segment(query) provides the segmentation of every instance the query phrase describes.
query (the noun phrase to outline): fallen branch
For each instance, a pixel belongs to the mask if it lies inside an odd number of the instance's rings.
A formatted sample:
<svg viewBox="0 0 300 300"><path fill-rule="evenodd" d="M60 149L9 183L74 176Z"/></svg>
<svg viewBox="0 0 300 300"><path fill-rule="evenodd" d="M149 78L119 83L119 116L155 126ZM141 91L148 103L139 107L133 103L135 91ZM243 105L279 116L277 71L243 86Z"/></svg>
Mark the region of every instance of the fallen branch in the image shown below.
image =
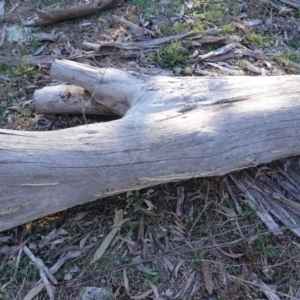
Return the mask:
<svg viewBox="0 0 300 300"><path fill-rule="evenodd" d="M70 7L65 9L46 11L37 10L38 18L28 21L23 21L23 25L30 26L36 26L49 25L65 21L79 18L88 17L94 15L98 13L114 7L120 3L120 0L95 0L87 4L74 7Z"/></svg>
<svg viewBox="0 0 300 300"><path fill-rule="evenodd" d="M0 231L67 208L72 206L104 197L176 180L181 180L195 177L218 176L239 169L246 168L275 160L300 154L300 142L298 128L300 128L300 93L299 76L281 76L249 77L243 76L210 78L188 77L137 76L115 69L100 69L69 61L56 60L52 65L50 73L52 77L82 88L96 99L94 105L98 104L122 118L115 121L50 132L24 132L0 129Z"/></svg>

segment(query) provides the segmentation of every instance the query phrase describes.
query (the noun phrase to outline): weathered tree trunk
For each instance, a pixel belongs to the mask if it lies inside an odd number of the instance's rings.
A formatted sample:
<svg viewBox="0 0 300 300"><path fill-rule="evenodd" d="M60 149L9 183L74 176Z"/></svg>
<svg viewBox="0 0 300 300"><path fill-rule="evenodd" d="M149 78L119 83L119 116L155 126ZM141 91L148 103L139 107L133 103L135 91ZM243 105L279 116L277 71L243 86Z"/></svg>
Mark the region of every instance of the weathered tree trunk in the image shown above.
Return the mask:
<svg viewBox="0 0 300 300"><path fill-rule="evenodd" d="M260 77L186 78L152 77L134 75L113 69L99 69L66 61L54 61L51 70L51 75L62 81L81 86L93 95L94 103L123 118L115 121L49 132L23 132L0 129L0 231L61 210L106 196L180 179L196 177L222 175L235 170L248 167L278 159L300 154L300 76Z"/></svg>

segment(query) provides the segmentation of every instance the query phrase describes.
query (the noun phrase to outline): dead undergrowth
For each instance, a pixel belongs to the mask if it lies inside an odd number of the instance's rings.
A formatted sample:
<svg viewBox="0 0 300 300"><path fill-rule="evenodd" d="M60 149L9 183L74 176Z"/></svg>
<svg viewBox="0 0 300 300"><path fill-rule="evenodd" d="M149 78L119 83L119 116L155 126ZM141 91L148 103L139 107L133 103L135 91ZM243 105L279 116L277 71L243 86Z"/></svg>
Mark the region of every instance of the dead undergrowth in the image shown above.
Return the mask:
<svg viewBox="0 0 300 300"><path fill-rule="evenodd" d="M224 178L204 178L162 185L157 187L111 197L73 208L7 231L0 234L0 299L23 299L28 292L27 299L85 299L80 294L84 288L92 286L104 288L112 299L300 299L300 243L297 224L299 199L299 161L294 159L234 174ZM49 10L84 4L84 1L41 1L5 2L1 24L3 45L0 49L0 127L6 129L47 131L95 122L110 121L102 117L41 115L35 113L32 107L33 90L53 83L49 75L49 62L56 57L71 59L98 67L117 67L128 71L175 76L211 76L236 75L267 76L299 73L300 67L300 12L295 1L250 0L246 1L171 1L133 0L125 2L113 10L90 17L44 27L21 27L19 34L25 41L6 41L7 30L34 15L35 9ZM176 36L155 47L152 42L166 36ZM285 6L284 1L296 4ZM278 203L290 208L286 210ZM41 38L47 32L47 39ZM188 31L192 34L183 37Z"/></svg>

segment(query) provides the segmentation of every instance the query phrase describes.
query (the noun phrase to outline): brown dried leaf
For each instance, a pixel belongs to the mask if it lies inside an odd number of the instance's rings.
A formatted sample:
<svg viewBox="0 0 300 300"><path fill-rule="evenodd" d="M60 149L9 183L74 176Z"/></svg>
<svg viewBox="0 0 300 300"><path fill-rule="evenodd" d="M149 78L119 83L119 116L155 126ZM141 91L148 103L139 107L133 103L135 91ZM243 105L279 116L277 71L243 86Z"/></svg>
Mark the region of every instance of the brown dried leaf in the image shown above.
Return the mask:
<svg viewBox="0 0 300 300"><path fill-rule="evenodd" d="M120 222L122 222L124 217L124 213L123 210L117 210L115 213L113 226L116 226L120 224Z"/></svg>
<svg viewBox="0 0 300 300"><path fill-rule="evenodd" d="M265 167L260 167L257 171L255 175L255 179L257 179L257 178L266 174L268 174L266 173L272 169L268 167L263 166Z"/></svg>
<svg viewBox="0 0 300 300"><path fill-rule="evenodd" d="M26 295L23 299L24 300L31 300L35 298L43 289L45 287L45 283L39 283L39 284L33 287Z"/></svg>
<svg viewBox="0 0 300 300"><path fill-rule="evenodd" d="M106 237L99 248L94 255L93 259L91 260L90 264L94 263L101 258L109 246L112 241L114 237L120 229L122 225L128 219L123 219L123 211L121 210L117 211L116 210L114 221L114 227L111 231Z"/></svg>
<svg viewBox="0 0 300 300"><path fill-rule="evenodd" d="M185 260L180 260L178 264L176 265L174 273L175 278L177 278L178 274L178 272L180 268L185 262Z"/></svg>
<svg viewBox="0 0 300 300"><path fill-rule="evenodd" d="M243 256L244 254L241 253L237 254L225 252L225 251L218 247L217 248L218 250L226 256L233 258L238 258Z"/></svg>
<svg viewBox="0 0 300 300"><path fill-rule="evenodd" d="M143 200L146 204L148 206L147 210L155 210L156 208L153 203L149 200L143 199Z"/></svg>
<svg viewBox="0 0 300 300"><path fill-rule="evenodd" d="M150 270L141 263L140 264L136 264L136 268L140 271L147 274L152 275L156 275L157 273L158 272L154 272ZM132 263L137 263L141 261L141 257L139 256L137 256L133 258Z"/></svg>
<svg viewBox="0 0 300 300"><path fill-rule="evenodd" d="M134 247L136 244L136 242L130 239L125 237L126 238L119 236L118 235L117 239L121 240Z"/></svg>
<svg viewBox="0 0 300 300"><path fill-rule="evenodd" d="M213 275L211 271L210 270L209 264L205 261L202 262L202 267L204 278L205 283L208 294L211 295L213 292L215 286L213 280Z"/></svg>
<svg viewBox="0 0 300 300"><path fill-rule="evenodd" d="M237 217L236 213L231 209L226 207L227 206L221 205L221 207L219 207L220 211L218 211L224 215L229 218L233 218Z"/></svg>
<svg viewBox="0 0 300 300"><path fill-rule="evenodd" d="M151 289L142 294L138 296L131 296L131 299L138 300L146 298L146 297L152 293L153 293L153 290Z"/></svg>
<svg viewBox="0 0 300 300"><path fill-rule="evenodd" d="M182 294L181 295L181 299L185 299L185 297L184 296L191 285L193 281L195 276L195 272L192 272L192 273L189 277L186 283L186 285L184 289Z"/></svg>
<svg viewBox="0 0 300 300"><path fill-rule="evenodd" d="M146 209L142 207L140 207L139 210L140 211L147 215L152 216L157 216L157 213L154 213L153 211Z"/></svg>

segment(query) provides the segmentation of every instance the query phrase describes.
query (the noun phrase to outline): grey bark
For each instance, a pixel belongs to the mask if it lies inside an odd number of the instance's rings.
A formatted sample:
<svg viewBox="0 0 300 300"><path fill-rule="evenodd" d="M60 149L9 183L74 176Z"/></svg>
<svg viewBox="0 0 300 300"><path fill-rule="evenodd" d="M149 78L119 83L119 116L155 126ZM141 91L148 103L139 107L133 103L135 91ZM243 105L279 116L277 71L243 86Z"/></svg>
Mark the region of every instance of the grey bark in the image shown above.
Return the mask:
<svg viewBox="0 0 300 300"><path fill-rule="evenodd" d="M67 61L54 61L51 70L51 75L61 81L80 86L91 94L101 106L122 117L115 121L49 132L24 132L0 129L0 231L73 206L130 190L134 190L176 180L208 176L217 176L241 169L283 158L300 154L300 93L299 76L193 78L151 77L130 74L114 69L99 69Z"/></svg>

